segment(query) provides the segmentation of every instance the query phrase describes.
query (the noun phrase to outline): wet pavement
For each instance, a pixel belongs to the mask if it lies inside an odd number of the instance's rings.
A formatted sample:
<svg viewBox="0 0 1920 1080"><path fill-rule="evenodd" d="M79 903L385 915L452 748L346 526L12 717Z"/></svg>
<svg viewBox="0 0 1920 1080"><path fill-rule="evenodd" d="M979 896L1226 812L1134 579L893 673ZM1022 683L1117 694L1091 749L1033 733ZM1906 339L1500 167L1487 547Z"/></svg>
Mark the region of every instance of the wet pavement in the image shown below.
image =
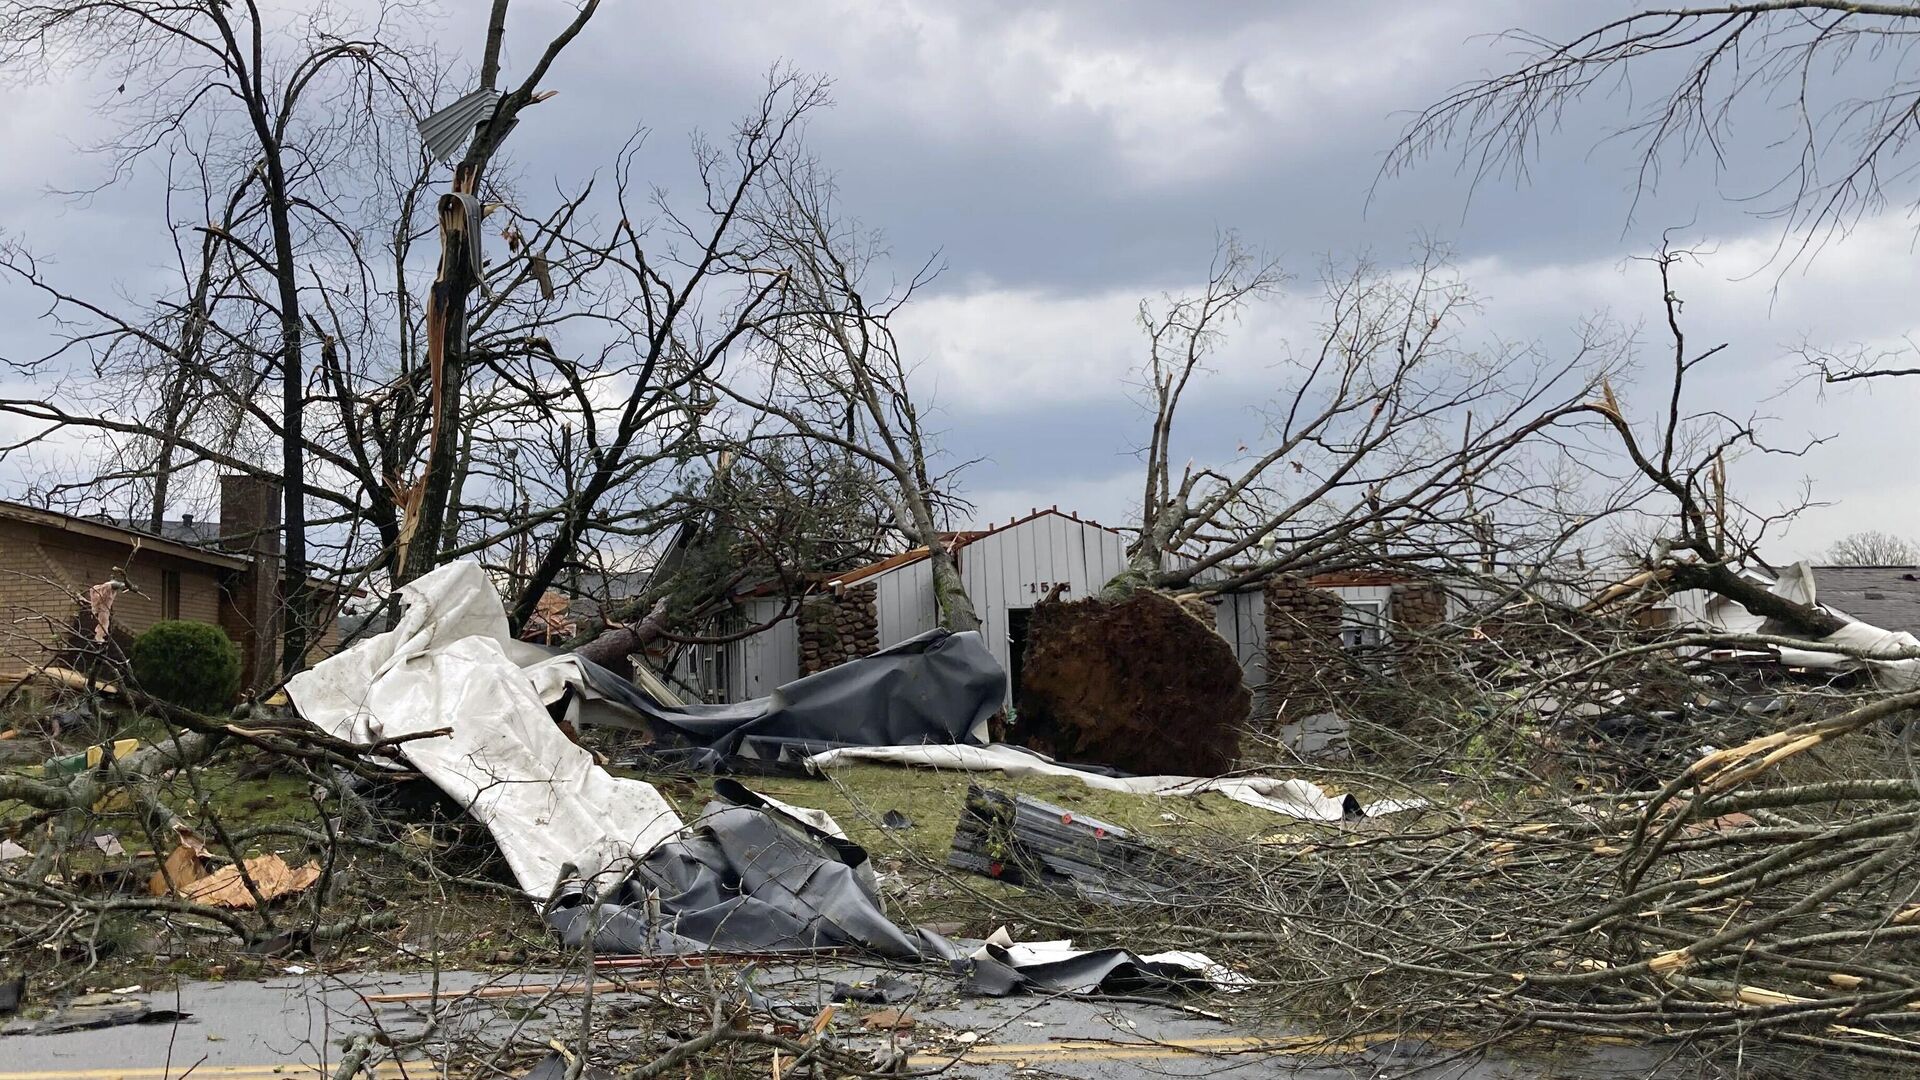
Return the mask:
<svg viewBox="0 0 1920 1080"><path fill-rule="evenodd" d="M833 1024L836 1038L866 1050L896 1042L915 1071L942 1069L951 1077L1067 1077L1081 1080L1150 1074L1174 1077L1411 1078L1453 1080L1648 1077L1658 1059L1649 1052L1609 1047L1536 1058L1506 1053L1468 1056L1425 1039L1344 1038L1233 1017L1229 996L1195 999L1192 1012L1145 1004L1040 998L954 999L950 979L902 974L922 996L894 1006L842 1005ZM467 973L321 975L303 972L261 982L188 983L161 993L134 993L157 1008L191 1013L189 1020L54 1034L0 1036L0 1080L292 1080L331 1075L345 1047L358 1035L405 1039L432 1026L431 1040L407 1062L385 1061L371 1071L376 1080L431 1080L441 1074L433 1059L448 1045L481 1037L493 1043L509 1036L534 1047L558 1035L570 1042L583 994L550 992L555 985L577 987L583 980L565 973L494 975ZM671 974L666 988L696 1003L703 984L751 987L760 1005L804 1026L827 1004L833 984L878 974L855 968L745 969L730 966ZM619 987L659 978L647 971L601 971L595 981L595 1015L606 1019L639 997ZM869 1030L862 1017L889 1006L914 1017L913 1029L892 1034ZM625 1037L617 1021L595 1039Z"/></svg>

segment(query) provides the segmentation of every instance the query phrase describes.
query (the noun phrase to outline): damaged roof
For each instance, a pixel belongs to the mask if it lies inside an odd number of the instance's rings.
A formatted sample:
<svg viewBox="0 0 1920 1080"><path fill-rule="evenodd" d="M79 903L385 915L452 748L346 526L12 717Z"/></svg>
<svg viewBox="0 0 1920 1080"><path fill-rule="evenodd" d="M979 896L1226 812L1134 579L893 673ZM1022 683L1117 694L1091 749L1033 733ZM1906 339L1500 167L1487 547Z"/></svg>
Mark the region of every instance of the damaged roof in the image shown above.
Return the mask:
<svg viewBox="0 0 1920 1080"><path fill-rule="evenodd" d="M1920 566L1814 566L1816 597L1821 604L1867 624L1889 630L1920 631Z"/></svg>
<svg viewBox="0 0 1920 1080"><path fill-rule="evenodd" d="M1056 506L1044 509L1035 509L1025 516L1016 517L1005 523L978 530L955 531L942 534L943 541L948 545L950 552L957 554L968 545L979 540L1047 516L1056 516L1084 526L1123 535L1122 531L1080 517L1077 513L1061 511ZM918 547L843 573L828 575L830 585L837 586L851 585L924 560L930 555L926 547Z"/></svg>

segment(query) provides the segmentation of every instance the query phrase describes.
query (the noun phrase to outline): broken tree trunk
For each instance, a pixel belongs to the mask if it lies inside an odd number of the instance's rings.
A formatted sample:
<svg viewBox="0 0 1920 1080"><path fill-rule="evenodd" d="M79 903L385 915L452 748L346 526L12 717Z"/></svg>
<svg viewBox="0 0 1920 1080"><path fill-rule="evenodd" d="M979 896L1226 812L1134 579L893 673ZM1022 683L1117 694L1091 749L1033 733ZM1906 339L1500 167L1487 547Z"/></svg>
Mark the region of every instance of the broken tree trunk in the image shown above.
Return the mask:
<svg viewBox="0 0 1920 1080"><path fill-rule="evenodd" d="M626 624L609 628L573 651L577 655L626 678L631 678L634 672L634 654L642 652L665 633L669 621L666 599L657 599L647 616L636 624Z"/></svg>
<svg viewBox="0 0 1920 1080"><path fill-rule="evenodd" d="M1232 768L1252 703L1234 650L1215 630L1167 594L1140 590L1119 601L1092 599L1071 603L1043 603L1033 609L1010 739L1064 760L1102 764L1135 773L1216 776Z"/></svg>

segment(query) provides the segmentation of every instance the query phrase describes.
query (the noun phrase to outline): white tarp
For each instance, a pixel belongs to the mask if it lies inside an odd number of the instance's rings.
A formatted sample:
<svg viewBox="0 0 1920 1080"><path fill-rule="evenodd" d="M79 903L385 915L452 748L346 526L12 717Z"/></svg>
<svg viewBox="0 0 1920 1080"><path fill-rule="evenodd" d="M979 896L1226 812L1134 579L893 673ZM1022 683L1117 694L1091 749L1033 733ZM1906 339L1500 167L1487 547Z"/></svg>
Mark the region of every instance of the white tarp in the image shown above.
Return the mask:
<svg viewBox="0 0 1920 1080"><path fill-rule="evenodd" d="M1263 777L1206 778L1168 775L1123 777L1106 776L1060 765L1042 755L1005 744L981 745L933 745L837 748L807 757L808 765L821 770L846 761L869 761L973 772L994 771L1012 776L1037 775L1071 778L1097 789L1157 796L1190 796L1213 792L1263 810L1307 820L1338 821L1345 817L1345 801L1306 780ZM1386 800L1361 809L1369 817L1424 806L1424 800Z"/></svg>
<svg viewBox="0 0 1920 1080"><path fill-rule="evenodd" d="M365 743L448 727L450 735L411 741L400 747L406 760L489 828L523 891L542 899L551 893L571 863L580 877L591 878L611 865L638 857L680 830L682 822L651 784L611 776L555 726L523 665L547 656L512 640L499 596L478 564L460 561L440 568L400 589L405 611L394 630L372 637L290 679L287 695L305 719L338 738Z"/></svg>
<svg viewBox="0 0 1920 1080"><path fill-rule="evenodd" d="M1822 640L1847 649L1847 653L1780 647L1780 661L1789 666L1821 669L1868 668L1880 684L1888 689L1905 690L1920 687L1920 638L1906 631L1890 631L1853 620ZM1818 605L1813 569L1802 560L1786 569L1771 588L1772 593L1808 606Z"/></svg>

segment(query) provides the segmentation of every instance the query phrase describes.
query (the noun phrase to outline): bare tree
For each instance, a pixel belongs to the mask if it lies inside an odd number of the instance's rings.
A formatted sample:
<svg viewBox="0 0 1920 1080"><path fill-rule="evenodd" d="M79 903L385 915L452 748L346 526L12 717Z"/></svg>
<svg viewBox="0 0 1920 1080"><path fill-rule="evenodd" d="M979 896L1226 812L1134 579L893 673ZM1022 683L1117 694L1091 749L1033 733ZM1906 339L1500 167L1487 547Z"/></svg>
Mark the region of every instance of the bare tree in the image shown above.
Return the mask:
<svg viewBox="0 0 1920 1080"><path fill-rule="evenodd" d="M911 366L893 329L894 316L934 274L929 263L903 283L880 285L880 240L840 215L831 181L811 160L794 160L767 172L750 209L770 257L783 268L779 321L769 321L754 341L765 375L759 382L716 384L716 393L780 425L751 432L745 442L800 440L835 449L873 472L881 496L891 508L892 526L910 545L926 549L943 626L956 630L978 630L979 619L954 560L946 514L956 506L950 474L936 471L924 405L914 397Z"/></svg>
<svg viewBox="0 0 1920 1080"><path fill-rule="evenodd" d="M1488 524L1503 513L1518 519L1552 505L1558 487L1515 467L1534 442L1582 411L1621 343L1602 326L1587 326L1573 355L1554 361L1529 347L1468 345L1463 320L1477 303L1470 289L1449 271L1441 251L1429 247L1403 272L1363 263L1329 267L1322 284L1323 315L1309 346L1273 359L1282 389L1262 410L1268 430L1243 459L1219 465L1188 464L1175 475L1184 406L1235 317L1279 287L1278 270L1228 236L1219 244L1204 288L1196 296L1167 296L1140 309L1149 348L1142 379L1153 421L1147 446L1141 534L1131 551L1129 569L1106 590L1111 599L1139 587L1228 590L1280 574L1402 562L1432 566L1492 561ZM1502 568L1520 559L1518 533L1510 527L1503 536Z"/></svg>
<svg viewBox="0 0 1920 1080"><path fill-rule="evenodd" d="M108 72L122 81L106 110L124 119L123 135L107 148L119 175L145 153L205 134L208 157L217 162L223 186L237 194L234 228L213 227L224 257L247 263L245 298L271 326L241 342L280 391L277 412L259 414L277 437L283 509L286 663L297 664L304 657L308 587L307 446L304 436L306 300L314 235L341 228L335 184L365 160L356 152L396 85L409 85L416 58L387 45L393 10L381 9L359 26L329 12L307 20L270 21L255 4L104 2L13 2L0 9L0 64L17 71L75 68L90 74ZM200 347L202 333L191 302L179 337L152 342L163 355ZM160 443L167 457L177 448L163 421Z"/></svg>
<svg viewBox="0 0 1920 1080"><path fill-rule="evenodd" d="M1823 558L1828 564L1846 566L1908 566L1920 564L1920 546L1908 539L1878 530L1867 530L1850 534L1836 541L1825 551Z"/></svg>
<svg viewBox="0 0 1920 1080"><path fill-rule="evenodd" d="M288 562L399 582L452 558L480 558L512 584L511 614L522 623L548 591L585 571L641 567L691 513L683 495L712 474L717 446L702 433L716 402L706 373L753 328L782 315L771 302L783 279L746 211L769 166L798 155L802 117L827 102L824 80L778 70L729 140L695 140L696 190L683 199L636 176L641 136L621 147L608 180L581 182L543 207L518 193L511 168L488 168L520 112L545 97L539 82L596 8L579 7L482 118L451 178L422 149L414 125L461 86L430 51L399 51L420 34L400 17L365 57L331 26L328 13L259 26L264 85L300 163L283 198L262 184L252 127L176 91L199 62L187 47L161 43L141 54L156 114L139 116L116 162L161 147L184 164L170 190L167 222L180 254L178 283L149 299L113 296L67 281L19 242L6 249L3 269L45 301L54 346L41 356L7 359L47 378L38 397L0 402L33 430L0 452L20 456L80 436L98 453L98 467L42 490L49 502L127 499L148 522L164 515L173 493L216 470L282 479L306 509L288 521ZM479 92L501 80L505 2L491 4ZM344 71L354 57L357 82L327 81L294 45L311 44ZM284 200L295 243L290 260L277 259L272 237L275 199ZM281 283L297 292L298 348L283 330ZM305 618L288 618L285 665L301 663ZM13 64L25 65L34 24L15 20ZM438 233L440 250L429 265L420 243ZM169 18L224 19L190 6ZM134 19L138 5L117 5L113 18ZM48 51L46 66L71 62L69 53ZM71 35L83 24L51 22Z"/></svg>
<svg viewBox="0 0 1920 1080"><path fill-rule="evenodd" d="M1846 230L1890 196L1911 200L1913 137L1920 129L1920 86L1904 68L1920 23L1920 5L1832 0L1752 0L1640 10L1603 21L1561 41L1514 29L1504 36L1524 50L1524 60L1506 72L1467 83L1422 111L1406 128L1384 167L1390 173L1443 146L1461 146L1477 178L1526 175L1534 151L1574 103L1589 96L1621 93L1631 86L1630 117L1615 135L1636 145L1641 191L1649 190L1668 163L1704 157L1723 170L1737 140L1747 153L1778 153L1782 165L1736 196L1754 201L1758 212L1782 220L1796 258ZM1765 111L1776 114L1770 131Z"/></svg>

